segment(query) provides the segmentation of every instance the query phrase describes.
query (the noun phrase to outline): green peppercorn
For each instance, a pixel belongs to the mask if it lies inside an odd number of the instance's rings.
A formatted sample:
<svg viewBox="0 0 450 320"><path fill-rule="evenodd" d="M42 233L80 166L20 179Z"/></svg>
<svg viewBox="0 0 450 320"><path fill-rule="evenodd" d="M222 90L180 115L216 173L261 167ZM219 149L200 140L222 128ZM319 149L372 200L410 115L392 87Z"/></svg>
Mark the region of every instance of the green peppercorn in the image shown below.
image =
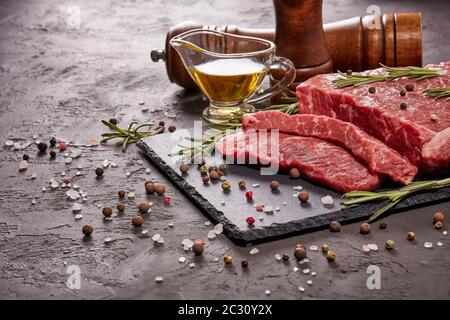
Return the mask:
<svg viewBox="0 0 450 320"><path fill-rule="evenodd" d="M104 169L101 167L97 167L99 168L96 168L95 172L98 177L102 177L104 173Z"/></svg>
<svg viewBox="0 0 450 320"><path fill-rule="evenodd" d="M409 241L413 241L415 239L416 235L414 232L408 232L407 237L407 238Z"/></svg>
<svg viewBox="0 0 450 320"><path fill-rule="evenodd" d="M232 256L229 255L225 255L224 258L224 263L228 265L232 264Z"/></svg>
<svg viewBox="0 0 450 320"><path fill-rule="evenodd" d="M321 247L321 249L323 253L327 253L329 250L329 246L326 244L322 244Z"/></svg>
<svg viewBox="0 0 450 320"><path fill-rule="evenodd" d="M225 164L221 164L218 169L220 169L218 170L224 173L226 172L226 165Z"/></svg>
<svg viewBox="0 0 450 320"><path fill-rule="evenodd" d="M393 240L387 240L385 246L387 250L393 250L394 248L394 246L395 244Z"/></svg>
<svg viewBox="0 0 450 320"><path fill-rule="evenodd" d="M326 254L326 258L328 261L329 262L334 262L336 259L336 253L334 251L330 250L328 250Z"/></svg>
<svg viewBox="0 0 450 320"><path fill-rule="evenodd" d="M46 152L47 148L48 147L46 143L42 142L40 142L37 146L39 151L43 153Z"/></svg>
<svg viewBox="0 0 450 320"><path fill-rule="evenodd" d="M242 180L238 182L238 185L240 189L245 189L246 187L246 182Z"/></svg>
<svg viewBox="0 0 450 320"><path fill-rule="evenodd" d="M208 169L207 167L203 165L203 167L202 165L199 169L201 174L204 175L208 173Z"/></svg>
<svg viewBox="0 0 450 320"><path fill-rule="evenodd" d="M222 184L222 189L225 191L229 191L231 187L230 183L226 181L225 180Z"/></svg>

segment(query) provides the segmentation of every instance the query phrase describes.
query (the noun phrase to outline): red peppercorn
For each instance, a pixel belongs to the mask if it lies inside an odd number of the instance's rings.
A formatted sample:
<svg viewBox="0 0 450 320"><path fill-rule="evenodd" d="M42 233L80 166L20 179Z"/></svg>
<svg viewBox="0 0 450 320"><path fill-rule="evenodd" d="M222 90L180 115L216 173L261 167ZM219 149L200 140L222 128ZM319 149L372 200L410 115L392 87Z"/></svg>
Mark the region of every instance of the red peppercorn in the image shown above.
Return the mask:
<svg viewBox="0 0 450 320"><path fill-rule="evenodd" d="M264 207L264 205L263 205L260 204L256 205L256 211L262 212Z"/></svg>
<svg viewBox="0 0 450 320"><path fill-rule="evenodd" d="M69 179L64 179L63 181L64 185L65 183L66 185L71 183L71 180Z"/></svg>
<svg viewBox="0 0 450 320"><path fill-rule="evenodd" d="M59 143L59 150L61 151L65 151L67 149L67 145L64 143Z"/></svg>
<svg viewBox="0 0 450 320"><path fill-rule="evenodd" d="M247 191L245 194L246 197L248 201L254 200L253 199L253 192L251 191Z"/></svg>
<svg viewBox="0 0 450 320"><path fill-rule="evenodd" d="M164 197L163 200L164 204L170 204L171 198L169 197Z"/></svg>
<svg viewBox="0 0 450 320"><path fill-rule="evenodd" d="M253 225L255 223L255 219L251 216L250 216L246 218L246 223L247 221L248 225Z"/></svg>

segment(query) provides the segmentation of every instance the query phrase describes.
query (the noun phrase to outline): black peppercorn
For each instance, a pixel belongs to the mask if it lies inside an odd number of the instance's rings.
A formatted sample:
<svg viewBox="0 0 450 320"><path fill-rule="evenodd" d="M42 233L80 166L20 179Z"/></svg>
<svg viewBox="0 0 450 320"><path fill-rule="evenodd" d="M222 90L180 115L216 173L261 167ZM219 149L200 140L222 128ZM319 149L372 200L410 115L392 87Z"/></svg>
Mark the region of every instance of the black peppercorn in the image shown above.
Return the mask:
<svg viewBox="0 0 450 320"><path fill-rule="evenodd" d="M403 111L404 110L407 108L407 104L404 102L403 101L400 105L400 107Z"/></svg>
<svg viewBox="0 0 450 320"><path fill-rule="evenodd" d="M172 126L169 126L168 130L170 131L168 132L172 132L171 133L175 131L176 130L176 126L175 125L171 125Z"/></svg>
<svg viewBox="0 0 450 320"><path fill-rule="evenodd" d="M46 152L47 148L48 147L46 143L42 142L40 142L37 147L38 147L38 150L43 153L44 152Z"/></svg>
<svg viewBox="0 0 450 320"><path fill-rule="evenodd" d="M368 93L374 94L376 92L376 88L374 87L369 87L368 91L370 92Z"/></svg>
<svg viewBox="0 0 450 320"><path fill-rule="evenodd" d="M289 255L285 254L282 255L282 260L284 261L288 261L289 259Z"/></svg>
<svg viewBox="0 0 450 320"><path fill-rule="evenodd" d="M346 72L347 75L352 75L352 70L350 69L349 68Z"/></svg>
<svg viewBox="0 0 450 320"><path fill-rule="evenodd" d="M400 89L400 96L404 97L405 95L406 97L406 91L402 89L401 91Z"/></svg>
<svg viewBox="0 0 450 320"><path fill-rule="evenodd" d="M126 191L121 190L117 192L119 193L118 194L119 198L125 198L126 193L124 192Z"/></svg>
<svg viewBox="0 0 450 320"><path fill-rule="evenodd" d="M118 120L114 118L111 118L109 121L111 124L116 125L118 124Z"/></svg>
<svg viewBox="0 0 450 320"><path fill-rule="evenodd" d="M410 91L409 92L414 90L414 85L410 83L406 84L405 87L406 91Z"/></svg>
<svg viewBox="0 0 450 320"><path fill-rule="evenodd" d="M248 261L246 260L242 260L241 262L241 266L244 268L248 268Z"/></svg>
<svg viewBox="0 0 450 320"><path fill-rule="evenodd" d="M24 154L22 158L24 159L22 160L28 161L29 160L29 156L26 154Z"/></svg>
<svg viewBox="0 0 450 320"><path fill-rule="evenodd" d="M52 159L56 158L56 152L54 151L50 151L50 156Z"/></svg>
<svg viewBox="0 0 450 320"><path fill-rule="evenodd" d="M103 176L104 172L104 169L100 167L99 167L97 168L96 168L95 172L98 177L99 177Z"/></svg>
<svg viewBox="0 0 450 320"><path fill-rule="evenodd" d="M386 229L387 227L387 223L383 222L381 222L379 226L380 229Z"/></svg>
<svg viewBox="0 0 450 320"><path fill-rule="evenodd" d="M82 227L82 232L86 237L90 237L94 229L93 228L91 225L86 225Z"/></svg>
<svg viewBox="0 0 450 320"><path fill-rule="evenodd" d="M165 126L165 122L164 121L160 121L159 124L160 127L164 127Z"/></svg>
<svg viewBox="0 0 450 320"><path fill-rule="evenodd" d="M57 140L53 137L52 137L49 142L51 147L55 147L57 143Z"/></svg>

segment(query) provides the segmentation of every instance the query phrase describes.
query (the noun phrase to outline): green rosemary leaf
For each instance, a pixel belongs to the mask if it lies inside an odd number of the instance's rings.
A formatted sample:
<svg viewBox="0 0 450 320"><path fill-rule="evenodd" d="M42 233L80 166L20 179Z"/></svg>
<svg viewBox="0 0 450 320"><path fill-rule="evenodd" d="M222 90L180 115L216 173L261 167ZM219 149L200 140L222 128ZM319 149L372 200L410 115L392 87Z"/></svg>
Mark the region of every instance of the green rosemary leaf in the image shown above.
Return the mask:
<svg viewBox="0 0 450 320"><path fill-rule="evenodd" d="M389 210L396 206L401 200L402 199L398 199L398 200L391 202L385 206L378 210L370 217L368 221L371 222L373 221Z"/></svg>
<svg viewBox="0 0 450 320"><path fill-rule="evenodd" d="M450 87L443 87L441 88L433 88L425 90L423 92L426 96L433 97L436 99L445 98L445 100L450 100Z"/></svg>

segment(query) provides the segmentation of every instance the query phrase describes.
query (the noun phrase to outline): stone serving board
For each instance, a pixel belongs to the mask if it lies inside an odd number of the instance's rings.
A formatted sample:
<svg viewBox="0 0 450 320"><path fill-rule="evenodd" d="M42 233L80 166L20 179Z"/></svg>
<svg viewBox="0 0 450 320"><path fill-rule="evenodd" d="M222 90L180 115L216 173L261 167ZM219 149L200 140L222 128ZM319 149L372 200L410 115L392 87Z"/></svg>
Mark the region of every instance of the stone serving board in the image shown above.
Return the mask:
<svg viewBox="0 0 450 320"><path fill-rule="evenodd" d="M327 228L331 220L337 220L344 224L366 219L387 202L370 204L343 209L340 204L340 198L342 194L312 183L302 179L290 179L286 172L282 172L274 176L261 175L259 168L242 165L227 165L226 179L231 185L230 192L224 192L221 187L222 181L210 182L208 186L203 184L200 173L195 164L191 164L187 174L182 174L179 170L179 162L167 155L177 149L177 144L181 142L174 138L174 134L169 133L146 138L138 142L138 146L148 160L163 174L196 206L215 224L222 223L224 227L224 234L235 243L242 246L269 241L298 234ZM430 204L436 202L450 200L450 187L439 191L425 192L409 197L399 204L393 212ZM293 187L301 186L311 195L308 204L301 204L296 196L298 192ZM256 212L254 204L261 204L274 207L273 213ZM217 155L205 159L208 165L219 165L223 162L221 157ZM321 198L327 195L333 196L334 205L328 208L322 204ZM273 179L280 182L279 190L273 192L268 185ZM254 202L248 202L244 193L249 190L253 191ZM253 226L248 226L245 220L248 216L252 216L257 220ZM244 180L247 186L246 190L239 189L238 184L239 180ZM254 184L259 184L259 187L253 187ZM177 137L183 136L178 132ZM383 188L391 187L386 184ZM262 221L258 217L263 217ZM276 211L277 206L280 210Z"/></svg>

